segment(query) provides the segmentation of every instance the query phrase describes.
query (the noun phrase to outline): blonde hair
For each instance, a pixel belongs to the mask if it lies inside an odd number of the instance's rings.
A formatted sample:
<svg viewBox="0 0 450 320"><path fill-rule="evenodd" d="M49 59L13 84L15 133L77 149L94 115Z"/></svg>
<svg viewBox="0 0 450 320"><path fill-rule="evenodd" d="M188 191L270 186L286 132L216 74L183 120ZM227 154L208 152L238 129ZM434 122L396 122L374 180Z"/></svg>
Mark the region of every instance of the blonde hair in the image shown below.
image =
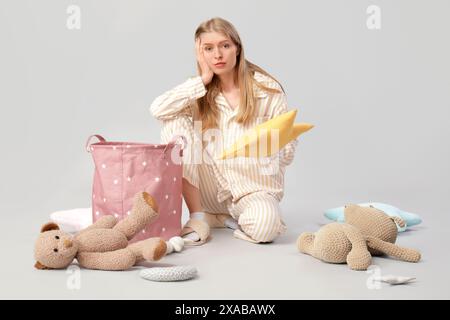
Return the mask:
<svg viewBox="0 0 450 320"><path fill-rule="evenodd" d="M237 47L237 53L235 70L240 91L240 102L236 120L239 123L245 124L252 119L256 111L256 100L253 89L254 85L269 93L280 93L279 89L270 88L263 85L254 79L255 70L256 71L271 78L276 81L284 92L284 90L280 83L274 77L258 66L245 59L244 49L238 33L234 26L229 22L219 17L215 17L204 22L199 25L195 32L195 41L199 38L202 33L211 32L218 32L230 38ZM196 109L195 118L202 121L202 131L212 128L218 128L218 123L219 111L214 100L219 93L219 78L215 74L211 81L206 87L207 91L206 95L200 98L196 102ZM197 61L197 69L200 76L201 71L200 66Z"/></svg>

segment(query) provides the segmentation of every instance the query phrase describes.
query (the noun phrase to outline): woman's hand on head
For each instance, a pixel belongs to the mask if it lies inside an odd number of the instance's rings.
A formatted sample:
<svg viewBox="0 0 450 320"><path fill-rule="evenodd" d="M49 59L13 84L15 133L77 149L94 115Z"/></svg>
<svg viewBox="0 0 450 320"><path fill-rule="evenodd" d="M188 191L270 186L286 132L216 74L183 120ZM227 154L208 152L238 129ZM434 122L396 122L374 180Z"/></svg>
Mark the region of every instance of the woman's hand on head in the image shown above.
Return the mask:
<svg viewBox="0 0 450 320"><path fill-rule="evenodd" d="M200 38L196 38L196 57L200 67L202 80L205 86L210 83L214 75L214 73L210 67L208 65L204 57L203 49L201 46L201 42Z"/></svg>

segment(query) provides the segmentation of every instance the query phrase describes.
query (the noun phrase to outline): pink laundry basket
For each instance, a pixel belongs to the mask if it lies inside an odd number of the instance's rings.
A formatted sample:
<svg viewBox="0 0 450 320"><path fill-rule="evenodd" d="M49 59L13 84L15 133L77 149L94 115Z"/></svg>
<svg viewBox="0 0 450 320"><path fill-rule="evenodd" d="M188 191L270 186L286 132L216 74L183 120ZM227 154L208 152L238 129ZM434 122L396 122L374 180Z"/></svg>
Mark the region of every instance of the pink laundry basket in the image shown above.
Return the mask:
<svg viewBox="0 0 450 320"><path fill-rule="evenodd" d="M131 240L133 242L153 237L160 237L167 240L174 236L179 236L181 231L182 203L182 163L183 149L186 145L187 141L183 135L177 135L167 144L150 144L106 141L101 135L93 135L88 138L86 145L87 151L91 153L95 164L95 170L93 180L92 203L92 213L94 222L104 215L115 215L119 220L127 216L132 208L134 195L138 192L146 191L156 199L159 209L159 217ZM96 143L90 143L94 137L101 141ZM176 143L180 137L183 141L183 145Z"/></svg>

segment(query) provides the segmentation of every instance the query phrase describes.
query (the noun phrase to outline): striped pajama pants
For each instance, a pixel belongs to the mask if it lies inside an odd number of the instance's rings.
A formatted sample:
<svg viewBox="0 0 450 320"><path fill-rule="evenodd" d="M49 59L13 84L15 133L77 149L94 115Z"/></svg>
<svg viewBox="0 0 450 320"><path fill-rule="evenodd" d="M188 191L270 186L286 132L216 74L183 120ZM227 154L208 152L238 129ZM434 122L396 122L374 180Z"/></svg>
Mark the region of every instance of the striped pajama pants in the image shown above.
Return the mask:
<svg viewBox="0 0 450 320"><path fill-rule="evenodd" d="M218 168L214 164L212 158L208 160L212 162L193 163L186 157L194 142L194 128L192 118L185 115L180 115L173 119L164 120L162 124L161 137L161 143L168 143L174 135L180 134L185 136L188 142L183 153L183 176L189 183L198 188L200 192L201 204L205 212L211 214L228 214L238 222L240 229L234 232L235 237L254 243L272 242L279 235L286 231L286 226L283 221L279 202L271 193L263 191L258 191L247 194L236 200L232 198L230 192L230 197L221 202L218 201L217 196L219 191L217 179L222 179ZM202 141L198 137L198 141Z"/></svg>

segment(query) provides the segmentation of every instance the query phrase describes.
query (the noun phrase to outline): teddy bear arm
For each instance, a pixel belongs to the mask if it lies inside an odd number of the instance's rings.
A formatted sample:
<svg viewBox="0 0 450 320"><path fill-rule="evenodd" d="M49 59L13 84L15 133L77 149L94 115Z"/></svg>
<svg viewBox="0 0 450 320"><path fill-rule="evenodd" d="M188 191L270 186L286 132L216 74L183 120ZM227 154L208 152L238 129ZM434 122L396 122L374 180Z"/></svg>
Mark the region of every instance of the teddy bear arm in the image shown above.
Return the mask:
<svg viewBox="0 0 450 320"><path fill-rule="evenodd" d="M308 232L304 232L298 237L297 242L297 247L299 251L306 254L313 255L314 249L314 241L315 237L314 233Z"/></svg>
<svg viewBox="0 0 450 320"><path fill-rule="evenodd" d="M366 270L370 266L371 260L371 256L368 250L366 240L359 230L352 226L348 225L343 225L343 231L347 238L351 244L351 249L347 256L346 260L349 267L354 270Z"/></svg>
<svg viewBox="0 0 450 320"><path fill-rule="evenodd" d="M117 218L111 215L105 215L107 216L103 216L100 218L94 223L88 227L80 231L80 233L87 231L89 231L95 229L110 229L114 227L118 222Z"/></svg>
<svg viewBox="0 0 450 320"><path fill-rule="evenodd" d="M399 259L404 261L411 262L418 262L421 258L421 254L416 250L402 247L392 243L384 241L380 239L373 237L367 236L367 243L369 247L380 251L388 255Z"/></svg>
<svg viewBox="0 0 450 320"><path fill-rule="evenodd" d="M127 248L108 252L82 252L78 253L77 258L79 265L84 268L91 269L111 271L116 271L125 270L131 268L136 262L136 257L134 253Z"/></svg>

